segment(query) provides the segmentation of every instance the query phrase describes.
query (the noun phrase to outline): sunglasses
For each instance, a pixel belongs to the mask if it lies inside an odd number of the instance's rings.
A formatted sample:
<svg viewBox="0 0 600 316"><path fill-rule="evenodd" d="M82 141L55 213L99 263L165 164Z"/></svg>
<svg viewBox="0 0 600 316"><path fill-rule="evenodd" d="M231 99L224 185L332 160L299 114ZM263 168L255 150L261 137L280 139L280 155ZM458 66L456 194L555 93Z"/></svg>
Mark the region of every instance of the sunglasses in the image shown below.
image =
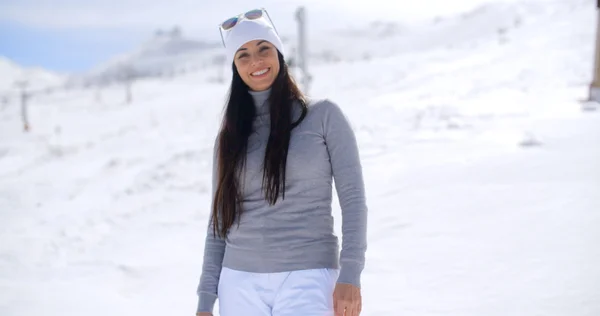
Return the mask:
<svg viewBox="0 0 600 316"><path fill-rule="evenodd" d="M225 45L223 34L223 31L227 31L233 29L238 23L244 19L251 20L261 19L265 14L271 25L274 29L277 34L277 31L266 9L262 8L260 9L254 9L230 18L226 20L219 25L219 29L223 45L224 47Z"/></svg>

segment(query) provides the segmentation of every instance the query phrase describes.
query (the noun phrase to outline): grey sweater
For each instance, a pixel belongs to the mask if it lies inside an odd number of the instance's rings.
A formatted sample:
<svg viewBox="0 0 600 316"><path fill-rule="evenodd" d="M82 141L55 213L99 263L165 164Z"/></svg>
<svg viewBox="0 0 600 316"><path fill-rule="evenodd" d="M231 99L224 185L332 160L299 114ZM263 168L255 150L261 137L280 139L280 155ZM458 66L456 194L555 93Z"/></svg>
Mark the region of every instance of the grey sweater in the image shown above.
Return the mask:
<svg viewBox="0 0 600 316"><path fill-rule="evenodd" d="M211 312L218 296L218 283L222 267L256 273L267 273L320 268L340 268L338 283L348 283L360 287L360 277L365 263L367 211L361 164L355 135L346 117L336 104L326 100L309 103L309 109L304 121L292 131L286 173L286 195L284 200L280 199L271 207L264 198L262 187L262 166L270 124L268 98L270 90L259 92L251 92L257 109L257 115L254 122L254 133L249 137L246 166L242 180L243 208L239 226L235 223L229 231L227 241L213 236L212 225L208 224L202 270L197 292L199 298L197 312ZM342 243L340 251L337 237L334 233L334 221L332 215L332 181L335 183L342 213ZM216 156L213 156L213 195L216 187ZM299 106L294 108L293 117L298 119L300 111Z"/></svg>

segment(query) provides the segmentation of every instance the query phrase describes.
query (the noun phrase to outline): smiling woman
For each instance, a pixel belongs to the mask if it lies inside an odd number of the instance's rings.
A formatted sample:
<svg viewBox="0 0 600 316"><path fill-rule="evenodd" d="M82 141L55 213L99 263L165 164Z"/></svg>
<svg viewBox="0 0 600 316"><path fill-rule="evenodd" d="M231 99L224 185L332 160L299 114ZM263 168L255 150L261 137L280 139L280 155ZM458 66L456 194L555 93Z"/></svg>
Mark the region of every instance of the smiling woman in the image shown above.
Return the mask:
<svg viewBox="0 0 600 316"><path fill-rule="evenodd" d="M235 57L235 66L241 78L249 87L252 91L260 91L265 90L271 86L279 72L280 67L278 57L278 51L274 45L265 40L253 40L246 43L237 50Z"/></svg>
<svg viewBox="0 0 600 316"><path fill-rule="evenodd" d="M365 263L367 209L358 147L351 125L337 105L329 100L307 100L288 72L283 44L265 10L253 10L227 20L221 24L222 38L233 73L229 97L221 127L214 145L211 218L206 235L202 271L197 291L199 297L197 312L199 316L210 316L218 297L220 316L276 316L335 315L358 316L361 310L360 278ZM332 215L332 183L334 179L342 211L342 248L340 253Z"/></svg>

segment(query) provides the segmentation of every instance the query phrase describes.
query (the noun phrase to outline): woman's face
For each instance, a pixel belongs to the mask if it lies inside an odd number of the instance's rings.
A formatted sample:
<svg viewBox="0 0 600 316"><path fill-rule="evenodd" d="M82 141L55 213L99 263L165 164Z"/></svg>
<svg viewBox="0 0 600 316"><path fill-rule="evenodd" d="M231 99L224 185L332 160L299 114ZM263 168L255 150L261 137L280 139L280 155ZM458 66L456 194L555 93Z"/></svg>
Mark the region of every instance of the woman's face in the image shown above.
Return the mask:
<svg viewBox="0 0 600 316"><path fill-rule="evenodd" d="M264 40L254 40L244 44L236 53L234 57L234 63L239 74L244 82L254 91L262 91L270 88L276 77L279 72L280 66L276 47L269 42Z"/></svg>

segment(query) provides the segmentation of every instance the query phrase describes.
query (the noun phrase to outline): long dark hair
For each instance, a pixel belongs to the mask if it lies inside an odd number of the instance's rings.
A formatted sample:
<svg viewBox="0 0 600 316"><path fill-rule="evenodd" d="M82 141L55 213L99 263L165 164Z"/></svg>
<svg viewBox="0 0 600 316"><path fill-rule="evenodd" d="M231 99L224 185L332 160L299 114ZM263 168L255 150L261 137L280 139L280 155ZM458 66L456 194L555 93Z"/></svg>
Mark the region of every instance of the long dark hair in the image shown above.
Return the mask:
<svg viewBox="0 0 600 316"><path fill-rule="evenodd" d="M248 92L249 88L242 79L237 71L236 66L232 65L233 75L229 92L229 96L217 142L217 185L213 199L213 203L211 219L213 228L213 233L225 238L229 229L241 214L241 205L240 176L245 163L248 139L253 130L253 122L256 114L256 110L252 96ZM265 192L265 199L273 206L280 196L285 199L285 185L287 156L291 132L304 118L308 110L306 99L291 76L282 54L278 51L280 70L271 87L271 91L268 101L270 105L270 133L265 153L262 184ZM302 110L300 118L296 122L292 121L293 108L294 103L299 104Z"/></svg>

